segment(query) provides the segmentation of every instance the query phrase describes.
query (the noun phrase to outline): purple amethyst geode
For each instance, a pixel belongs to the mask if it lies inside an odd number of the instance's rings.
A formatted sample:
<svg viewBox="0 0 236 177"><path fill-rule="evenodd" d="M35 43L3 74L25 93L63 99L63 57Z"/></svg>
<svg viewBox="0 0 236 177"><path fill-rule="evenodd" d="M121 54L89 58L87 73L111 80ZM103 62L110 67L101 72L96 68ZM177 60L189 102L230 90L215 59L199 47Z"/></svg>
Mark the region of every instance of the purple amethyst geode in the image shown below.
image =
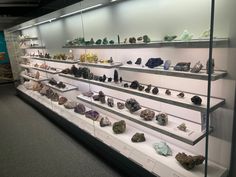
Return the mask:
<svg viewBox="0 0 236 177"><path fill-rule="evenodd" d="M90 111L85 112L85 116L88 118L89 118L95 121L98 119L99 115L99 113L98 112L93 110L88 110Z"/></svg>

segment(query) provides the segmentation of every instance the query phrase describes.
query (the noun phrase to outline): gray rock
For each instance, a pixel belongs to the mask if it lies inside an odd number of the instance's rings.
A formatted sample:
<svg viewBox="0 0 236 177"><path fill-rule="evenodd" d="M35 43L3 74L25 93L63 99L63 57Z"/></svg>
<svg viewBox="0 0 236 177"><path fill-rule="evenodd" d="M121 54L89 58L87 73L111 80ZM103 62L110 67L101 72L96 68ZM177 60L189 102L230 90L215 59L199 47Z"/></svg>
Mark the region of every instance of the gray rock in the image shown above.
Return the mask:
<svg viewBox="0 0 236 177"><path fill-rule="evenodd" d="M124 103L118 102L117 101L117 105L118 109L124 109L125 105Z"/></svg>
<svg viewBox="0 0 236 177"><path fill-rule="evenodd" d="M125 107L132 113L137 111L142 108L141 107L140 105L135 99L131 98L132 99L127 99L125 103Z"/></svg>
<svg viewBox="0 0 236 177"><path fill-rule="evenodd" d="M110 107L114 107L114 102L113 98L108 98L107 101L108 106Z"/></svg>
<svg viewBox="0 0 236 177"><path fill-rule="evenodd" d="M199 73L203 67L203 66L200 62L199 60L190 71L190 72L195 73Z"/></svg>
<svg viewBox="0 0 236 177"><path fill-rule="evenodd" d="M144 134L145 133L135 133L131 139L132 142L144 142L146 140Z"/></svg>
<svg viewBox="0 0 236 177"><path fill-rule="evenodd" d="M86 109L84 105L80 103L74 108L74 112L84 115L86 111Z"/></svg>
<svg viewBox="0 0 236 177"><path fill-rule="evenodd" d="M144 109L146 110L141 111L140 118L141 116L144 120L148 121L151 121L154 117L155 116L155 112L149 109Z"/></svg>
<svg viewBox="0 0 236 177"><path fill-rule="evenodd" d="M77 103L73 101L67 101L64 105L65 108L68 109L74 109L77 105Z"/></svg>
<svg viewBox="0 0 236 177"><path fill-rule="evenodd" d="M124 120L120 120L122 121L116 122L113 124L113 128L112 128L114 133L116 134L120 134L125 132L126 128L126 124Z"/></svg>
<svg viewBox="0 0 236 177"><path fill-rule="evenodd" d="M156 117L156 119L159 125L160 125L164 126L168 124L168 115L165 113L159 113Z"/></svg>
<svg viewBox="0 0 236 177"><path fill-rule="evenodd" d="M185 123L181 123L183 124L180 124L177 128L182 131L186 132L187 131L187 127Z"/></svg>
<svg viewBox="0 0 236 177"><path fill-rule="evenodd" d="M102 117L100 121L100 125L101 127L110 126L111 125L111 121L106 117Z"/></svg>

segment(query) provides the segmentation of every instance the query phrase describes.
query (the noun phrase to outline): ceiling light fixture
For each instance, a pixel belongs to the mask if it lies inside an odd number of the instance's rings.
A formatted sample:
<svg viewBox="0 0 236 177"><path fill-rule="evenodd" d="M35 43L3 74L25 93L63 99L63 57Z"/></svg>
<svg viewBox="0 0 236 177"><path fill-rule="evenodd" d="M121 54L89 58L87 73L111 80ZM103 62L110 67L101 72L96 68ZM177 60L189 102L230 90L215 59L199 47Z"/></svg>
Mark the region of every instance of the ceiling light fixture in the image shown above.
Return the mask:
<svg viewBox="0 0 236 177"><path fill-rule="evenodd" d="M88 10L101 6L103 4L96 4L98 5L91 6L80 10L76 11L66 14L60 16L61 18L64 17L68 16L79 13L80 12Z"/></svg>
<svg viewBox="0 0 236 177"><path fill-rule="evenodd" d="M51 22L54 20L56 20L56 18L54 18L40 22L34 24L35 26L38 25L46 23Z"/></svg>

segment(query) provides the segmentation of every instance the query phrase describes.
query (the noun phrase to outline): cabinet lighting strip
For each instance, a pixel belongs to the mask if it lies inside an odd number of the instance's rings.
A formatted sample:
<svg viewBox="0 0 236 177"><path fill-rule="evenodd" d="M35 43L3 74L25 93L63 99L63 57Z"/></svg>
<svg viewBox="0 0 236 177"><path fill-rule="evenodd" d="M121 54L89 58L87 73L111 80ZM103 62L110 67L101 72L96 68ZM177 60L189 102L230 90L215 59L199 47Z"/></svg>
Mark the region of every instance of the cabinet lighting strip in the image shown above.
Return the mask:
<svg viewBox="0 0 236 177"><path fill-rule="evenodd" d="M47 20L37 23L34 24L34 26L42 24L49 22L53 22L51 21L56 20L56 18L52 18L52 19Z"/></svg>

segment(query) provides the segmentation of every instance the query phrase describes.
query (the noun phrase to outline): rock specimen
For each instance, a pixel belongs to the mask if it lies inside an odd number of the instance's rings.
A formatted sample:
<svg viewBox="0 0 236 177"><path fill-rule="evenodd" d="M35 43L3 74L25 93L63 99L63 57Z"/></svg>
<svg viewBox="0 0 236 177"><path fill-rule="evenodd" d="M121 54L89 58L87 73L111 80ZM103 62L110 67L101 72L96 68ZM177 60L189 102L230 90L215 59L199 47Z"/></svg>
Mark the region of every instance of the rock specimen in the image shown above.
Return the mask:
<svg viewBox="0 0 236 177"><path fill-rule="evenodd" d="M125 88L129 87L128 83L125 83L124 86Z"/></svg>
<svg viewBox="0 0 236 177"><path fill-rule="evenodd" d="M80 103L74 108L74 112L84 115L86 111L86 109L84 105Z"/></svg>
<svg viewBox="0 0 236 177"><path fill-rule="evenodd" d="M151 121L154 117L155 116L155 112L149 109L144 109L146 110L142 110L140 116L142 118L147 121Z"/></svg>
<svg viewBox="0 0 236 177"><path fill-rule="evenodd" d="M116 134L120 134L125 132L126 128L126 124L124 120L120 120L122 121L116 122L113 124L113 128L112 128L114 133Z"/></svg>
<svg viewBox="0 0 236 177"><path fill-rule="evenodd" d="M186 132L187 131L187 127L185 123L181 123L183 124L180 124L177 128L182 131Z"/></svg>
<svg viewBox="0 0 236 177"><path fill-rule="evenodd" d="M108 82L111 82L112 80L111 76L109 79L108 77Z"/></svg>
<svg viewBox="0 0 236 177"><path fill-rule="evenodd" d="M96 121L98 119L99 115L100 114L96 111L90 110L86 112L85 111L85 116L88 118L93 119L91 120Z"/></svg>
<svg viewBox="0 0 236 177"><path fill-rule="evenodd" d="M132 43L136 43L136 38L134 37L130 37L129 39L129 43L134 44Z"/></svg>
<svg viewBox="0 0 236 177"><path fill-rule="evenodd" d="M153 146L157 153L164 156L171 156L172 155L172 151L168 145L167 146L166 142L158 142L160 143L155 143Z"/></svg>
<svg viewBox="0 0 236 177"><path fill-rule="evenodd" d="M99 80L99 76L94 75L93 78L93 80L98 81Z"/></svg>
<svg viewBox="0 0 236 177"><path fill-rule="evenodd" d="M65 97L61 96L59 99L58 104L61 105L65 104L66 103L68 99Z"/></svg>
<svg viewBox="0 0 236 177"><path fill-rule="evenodd" d="M174 67L174 70L177 71L185 71L186 72L190 70L190 67L191 63L189 62L181 62L177 63Z"/></svg>
<svg viewBox="0 0 236 177"><path fill-rule="evenodd" d="M44 85L43 88L38 92L43 96L47 94L47 90L50 88L48 86Z"/></svg>
<svg viewBox="0 0 236 177"><path fill-rule="evenodd" d="M150 93L151 87L152 87L150 83L145 90L145 92Z"/></svg>
<svg viewBox="0 0 236 177"><path fill-rule="evenodd" d="M117 101L117 105L118 109L124 109L125 105L124 103L118 102Z"/></svg>
<svg viewBox="0 0 236 177"><path fill-rule="evenodd" d="M153 94L156 95L158 94L159 90L157 87L154 87L152 91Z"/></svg>
<svg viewBox="0 0 236 177"><path fill-rule="evenodd" d="M209 74L209 70L211 67L211 74L215 73L214 72L214 70L215 64L214 59L212 59L211 65L209 69L209 59L207 60L206 69L206 73Z"/></svg>
<svg viewBox="0 0 236 177"><path fill-rule="evenodd" d="M205 157L201 155L195 156L188 155L183 152L182 153L178 153L175 157L178 162L187 170L191 170L192 169L197 165L199 165L203 163L205 159Z"/></svg>
<svg viewBox="0 0 236 177"><path fill-rule="evenodd" d="M54 93L53 90L50 88L46 90L46 96L48 99L52 99L51 98Z"/></svg>
<svg viewBox="0 0 236 177"><path fill-rule="evenodd" d="M171 95L171 91L168 89L167 88L165 94L167 95Z"/></svg>
<svg viewBox="0 0 236 177"><path fill-rule="evenodd" d="M144 35L143 38L143 42L146 43L150 43L151 41L149 37L147 36L149 35Z"/></svg>
<svg viewBox="0 0 236 177"><path fill-rule="evenodd" d="M132 61L130 60L125 63L129 64L132 64Z"/></svg>
<svg viewBox="0 0 236 177"><path fill-rule="evenodd" d="M142 59L140 58L138 58L135 63L135 64L140 65L142 61Z"/></svg>
<svg viewBox="0 0 236 177"><path fill-rule="evenodd" d="M82 93L84 97L85 96L88 97L92 97L94 93L91 91L86 92Z"/></svg>
<svg viewBox="0 0 236 177"><path fill-rule="evenodd" d="M188 41L191 40L194 35L194 34L189 32L188 30L184 30L182 34L180 35L180 39L184 41Z"/></svg>
<svg viewBox="0 0 236 177"><path fill-rule="evenodd" d="M160 58L150 58L145 65L146 66L149 68L153 68L159 66L163 64L163 60Z"/></svg>
<svg viewBox="0 0 236 177"><path fill-rule="evenodd" d="M135 133L131 139L132 142L144 142L146 140L144 134L145 133Z"/></svg>
<svg viewBox="0 0 236 177"><path fill-rule="evenodd" d="M114 102L113 98L108 98L107 101L108 106L110 107L114 107Z"/></svg>
<svg viewBox="0 0 236 177"><path fill-rule="evenodd" d="M190 72L195 73L199 73L203 67L203 66L200 62L199 60L190 71Z"/></svg>
<svg viewBox="0 0 236 177"><path fill-rule="evenodd" d="M53 78L51 78L48 83L51 85L57 85L57 81Z"/></svg>
<svg viewBox="0 0 236 177"><path fill-rule="evenodd" d="M164 37L164 41L172 41L176 38L178 37L175 35L167 35Z"/></svg>
<svg viewBox="0 0 236 177"><path fill-rule="evenodd" d="M171 65L171 61L170 60L166 60L164 64L164 70L169 70L169 68Z"/></svg>
<svg viewBox="0 0 236 177"><path fill-rule="evenodd" d="M140 108L141 110L141 106L140 105L135 99L131 98L132 99L127 99L125 103L125 107L132 113L133 113L139 110Z"/></svg>
<svg viewBox="0 0 236 177"><path fill-rule="evenodd" d="M41 74L37 71L35 75L35 79L39 79L40 75Z"/></svg>
<svg viewBox="0 0 236 177"><path fill-rule="evenodd" d="M101 75L99 78L100 83L101 82L103 82L103 77Z"/></svg>
<svg viewBox="0 0 236 177"><path fill-rule="evenodd" d="M114 40L110 40L109 43L109 44L113 45L115 43Z"/></svg>
<svg viewBox="0 0 236 177"><path fill-rule="evenodd" d="M114 81L116 84L119 80L119 78L117 70L115 70L114 73Z"/></svg>
<svg viewBox="0 0 236 177"><path fill-rule="evenodd" d="M139 86L139 82L136 80L134 81L130 84L130 88L135 89L137 89Z"/></svg>
<svg viewBox="0 0 236 177"><path fill-rule="evenodd" d="M140 85L139 85L138 89L139 91L143 91L144 90L144 86Z"/></svg>
<svg viewBox="0 0 236 177"><path fill-rule="evenodd" d="M93 98L94 101L100 101L99 95L94 95Z"/></svg>
<svg viewBox="0 0 236 177"><path fill-rule="evenodd" d="M102 42L101 38L100 40L99 38L96 42L97 45L100 45Z"/></svg>
<svg viewBox="0 0 236 177"><path fill-rule="evenodd" d="M196 105L201 105L202 101L202 99L198 96L193 96L191 99L192 102Z"/></svg>
<svg viewBox="0 0 236 177"><path fill-rule="evenodd" d="M102 91L101 92L100 90L98 95L94 95L93 98L94 101L99 101L104 104L105 102L106 104L105 95Z"/></svg>
<svg viewBox="0 0 236 177"><path fill-rule="evenodd" d="M114 63L113 62L113 58L111 56L109 60L106 61L110 64Z"/></svg>
<svg viewBox="0 0 236 177"><path fill-rule="evenodd" d="M119 80L120 80L120 83L122 83L123 79L121 76Z"/></svg>
<svg viewBox="0 0 236 177"><path fill-rule="evenodd" d="M110 126L111 125L111 121L106 117L102 117L100 121L100 125L101 127Z"/></svg>
<svg viewBox="0 0 236 177"><path fill-rule="evenodd" d="M56 86L59 88L60 88L64 89L66 86L63 82L60 81Z"/></svg>
<svg viewBox="0 0 236 177"><path fill-rule="evenodd" d="M143 41L143 37L141 36L137 38L137 41Z"/></svg>
<svg viewBox="0 0 236 177"><path fill-rule="evenodd" d="M104 38L102 43L104 44L102 45L107 45L108 43L108 39L106 37Z"/></svg>
<svg viewBox="0 0 236 177"><path fill-rule="evenodd" d="M156 119L159 125L160 125L164 126L168 124L168 115L165 113L158 113L160 114L156 115Z"/></svg>
<svg viewBox="0 0 236 177"><path fill-rule="evenodd" d="M180 98L184 98L184 96L185 96L183 92L179 93L177 96Z"/></svg>
<svg viewBox="0 0 236 177"><path fill-rule="evenodd" d="M67 101L64 105L65 108L68 109L74 109L77 105L77 103L73 101Z"/></svg>
<svg viewBox="0 0 236 177"><path fill-rule="evenodd" d="M106 75L103 75L102 80L102 82L105 82L106 80Z"/></svg>

